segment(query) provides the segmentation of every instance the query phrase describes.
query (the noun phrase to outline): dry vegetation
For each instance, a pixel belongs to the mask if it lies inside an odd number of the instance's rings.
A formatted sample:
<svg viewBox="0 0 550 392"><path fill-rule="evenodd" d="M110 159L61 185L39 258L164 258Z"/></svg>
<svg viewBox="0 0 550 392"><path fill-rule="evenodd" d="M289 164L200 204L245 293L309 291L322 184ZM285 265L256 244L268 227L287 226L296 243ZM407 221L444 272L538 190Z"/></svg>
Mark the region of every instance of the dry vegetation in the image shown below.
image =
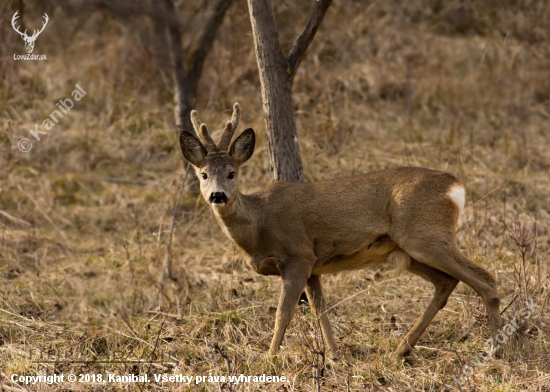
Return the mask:
<svg viewBox="0 0 550 392"><path fill-rule="evenodd" d="M505 344L501 358L478 359L489 331L481 298L462 282L422 338L409 360L397 361L390 355L402 336L426 307L432 295L432 285L408 273L395 277L391 269L363 270L324 278L335 333L344 353L338 362L318 355L319 333L307 304L300 305L278 357L267 357L279 287L277 277L261 277L247 268L242 255L222 233L205 202L196 195L184 191L177 211L172 248L173 277L158 296L158 278L165 254L172 212L184 171L174 128L171 78L154 59L169 52L155 45L147 17L114 18L101 12L73 11L37 0L26 5L28 29L47 11L51 22L36 42L35 54L47 53L48 61L13 61L13 53L23 53L23 42L8 23L19 2L0 3L0 112L13 107L22 117L9 120L2 114L0 144L0 390L190 390L495 391L550 391L549 251L550 247L550 4L545 0L467 1L337 1L333 4L295 79L294 102L306 178L313 181L403 165L422 166L453 172L467 187L467 205L458 237L462 251L496 275L506 320L519 316L527 297L540 306L539 315L527 319ZM230 9L204 70L197 106L206 122L220 127L237 100L243 109L242 127L256 128L259 138L255 155L243 169L241 189L250 193L271 182L258 79L246 3L238 0ZM18 386L7 379L12 374L36 375L39 354L50 359L74 360L143 359L143 364L108 364L54 363L41 366L49 373L168 373L190 375L286 374L290 384L202 385L195 387L173 384L78 384ZM16 143L55 109L55 102L69 96L76 82L88 93L29 153L20 152ZM274 0L283 46L287 49L305 21L312 2ZM201 24L201 12L191 12L180 3L187 44L193 41ZM472 360L480 362L468 380L461 369Z"/></svg>

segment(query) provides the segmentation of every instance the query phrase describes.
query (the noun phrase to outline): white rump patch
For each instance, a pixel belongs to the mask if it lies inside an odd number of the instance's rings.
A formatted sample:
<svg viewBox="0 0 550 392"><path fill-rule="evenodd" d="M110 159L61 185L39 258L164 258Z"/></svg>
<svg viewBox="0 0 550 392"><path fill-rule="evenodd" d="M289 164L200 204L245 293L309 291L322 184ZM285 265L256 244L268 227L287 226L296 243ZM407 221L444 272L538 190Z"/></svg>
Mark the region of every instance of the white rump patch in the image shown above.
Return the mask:
<svg viewBox="0 0 550 392"><path fill-rule="evenodd" d="M403 271L407 269L410 265L411 260L409 255L405 252L401 250L396 250L389 253L388 260L391 265L393 265L396 270L396 276L400 275Z"/></svg>
<svg viewBox="0 0 550 392"><path fill-rule="evenodd" d="M461 215L464 209L465 201L465 191L462 185L458 184L452 186L450 190L446 193L452 201L456 204L459 210L459 216Z"/></svg>

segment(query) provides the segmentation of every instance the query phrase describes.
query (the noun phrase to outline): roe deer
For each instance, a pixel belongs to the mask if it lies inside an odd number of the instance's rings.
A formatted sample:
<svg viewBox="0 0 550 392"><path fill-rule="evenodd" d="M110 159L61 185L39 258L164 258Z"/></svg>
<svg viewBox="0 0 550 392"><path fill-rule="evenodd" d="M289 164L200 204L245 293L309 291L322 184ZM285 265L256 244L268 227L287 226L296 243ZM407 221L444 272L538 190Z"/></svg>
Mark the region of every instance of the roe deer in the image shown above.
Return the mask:
<svg viewBox="0 0 550 392"><path fill-rule="evenodd" d="M314 314L318 317L325 342L337 357L338 351L326 310L319 275L346 270L355 270L386 262L393 263L431 282L435 287L435 293L427 309L402 340L394 354L407 356L438 311L442 309L459 281L463 281L474 289L485 302L492 335L496 336L500 324L499 303L495 279L489 272L471 261L458 251L455 235L457 219L463 209L465 198L464 188L456 178L447 173L420 168L402 167L367 174L312 183L277 182L254 194L246 195L240 193L237 185L239 167L251 157L255 143L254 129L246 129L231 143L240 118L239 104L235 104L231 121L227 122L219 144L214 143L205 124L201 123L196 111L191 112L192 123L200 140L186 130L180 134L180 143L184 157L193 165L199 177L202 196L211 206L222 229L248 256L248 264L261 275L280 275L282 280L274 333L268 353L276 354L304 287Z"/></svg>

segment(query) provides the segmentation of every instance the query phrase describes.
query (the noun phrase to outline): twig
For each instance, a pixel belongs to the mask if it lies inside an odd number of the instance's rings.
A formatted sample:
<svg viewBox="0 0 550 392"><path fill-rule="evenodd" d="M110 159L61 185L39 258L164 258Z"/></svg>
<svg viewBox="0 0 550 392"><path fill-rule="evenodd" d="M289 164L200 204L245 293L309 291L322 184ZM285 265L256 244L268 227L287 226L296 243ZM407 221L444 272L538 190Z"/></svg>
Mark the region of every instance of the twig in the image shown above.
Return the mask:
<svg viewBox="0 0 550 392"><path fill-rule="evenodd" d="M115 183L127 184L144 185L149 185L154 183L153 181L141 180L125 179L121 178L109 177L107 178L103 178L103 180L108 182Z"/></svg>
<svg viewBox="0 0 550 392"><path fill-rule="evenodd" d="M0 214L9 220L15 223L21 224L27 226L31 226L31 224L21 219L15 217L2 210L0 210Z"/></svg>
<svg viewBox="0 0 550 392"><path fill-rule="evenodd" d="M157 299L159 299L159 309L161 309L162 303L162 294L164 286L163 284L165 276L171 276L171 247L175 222L175 218L183 190L185 185L185 181L190 168L190 164L188 164L184 175L182 178L182 183L173 209L172 218L170 229L166 246L166 252L164 261L161 270L158 283L159 289L157 295Z"/></svg>
<svg viewBox="0 0 550 392"><path fill-rule="evenodd" d="M150 355L150 360L148 369L146 373L149 373L153 364L153 362L156 349L157 350L160 340L160 336L164 325L166 320L166 318L164 318L161 324L157 333L156 340Z"/></svg>
<svg viewBox="0 0 550 392"><path fill-rule="evenodd" d="M322 315L323 315L340 304L353 298L365 292L366 291L370 290L370 286L365 289L358 292L340 301L328 308L322 313L317 317L320 319Z"/></svg>
<svg viewBox="0 0 550 392"><path fill-rule="evenodd" d="M447 350L446 351L454 352L457 357L461 366L461 369L464 369L465 365L461 358L459 353L458 352L458 351L451 349ZM456 378L455 380L457 383L460 391L462 392L461 384ZM468 389L471 390L470 382L468 376L467 381L468 385ZM454 376L453 377L454 379Z"/></svg>
<svg viewBox="0 0 550 392"><path fill-rule="evenodd" d="M535 220L535 225L528 229L521 221L518 214L516 216L513 228L509 228L504 220L502 221L511 238L516 246L520 254L521 260L520 270L518 282L519 286L523 285L523 288L525 299L528 300L528 281L527 274L528 270L526 265L533 255L533 244L537 242L536 222ZM531 250L530 254L527 253ZM521 277L523 280L521 283Z"/></svg>
<svg viewBox="0 0 550 392"><path fill-rule="evenodd" d="M168 313L159 311L151 310L147 310L146 313L158 315L161 315L167 317L178 319L179 319L183 316L180 314Z"/></svg>
<svg viewBox="0 0 550 392"><path fill-rule="evenodd" d="M226 366L228 377L228 381L232 375L231 362L230 358L229 357L221 347L216 343L215 342L212 346L206 337L204 339L207 347L209 348L213 348L224 360L226 364ZM230 380L228 383L229 389L229 391L233 391L234 389L232 384ZM221 385L220 386L220 391L222 391L223 384Z"/></svg>
<svg viewBox="0 0 550 392"><path fill-rule="evenodd" d="M20 386L15 382L11 381L11 379L6 375L2 372L0 372L0 391L4 392L5 391L26 391L26 389L25 389ZM18 388L11 387L7 385L3 384L2 380L5 379L9 381L13 385L17 387Z"/></svg>
<svg viewBox="0 0 550 392"><path fill-rule="evenodd" d="M300 348L304 357L307 357L305 351L302 347L302 345L308 349L311 357L311 362L306 366L314 370L314 375L310 377L315 380L317 392L320 392L324 375L326 358L324 340L321 336L320 329L320 323L318 317L314 320L317 322L314 337L310 339L305 331L302 323L300 323L300 332L302 336L302 343L300 344ZM322 342L322 348L320 343L320 342Z"/></svg>
<svg viewBox="0 0 550 392"><path fill-rule="evenodd" d="M467 338L469 334L475 325L477 324L478 320L475 320L470 326L468 329L458 341L459 342L464 342ZM516 299L518 297L519 293L516 293L507 306L503 308L500 312L500 315L504 314L504 313L513 303Z"/></svg>
<svg viewBox="0 0 550 392"><path fill-rule="evenodd" d="M516 293L512 299L509 303L500 313L501 316L513 303L519 295L519 293Z"/></svg>
<svg viewBox="0 0 550 392"><path fill-rule="evenodd" d="M131 329L133 336L125 333L114 328L107 326L106 327L106 328L118 334L130 339L134 339L146 345L148 345L152 347L154 347L150 342L146 341L138 336L134 334L134 333Z"/></svg>
<svg viewBox="0 0 550 392"><path fill-rule="evenodd" d="M314 38L317 31L320 26L327 11L333 0L318 0L316 5L304 29L294 42L288 56L288 65L290 68L290 76L292 80L302 60L307 49Z"/></svg>
<svg viewBox="0 0 550 392"><path fill-rule="evenodd" d="M22 186L18 185L18 189L23 193L32 201L36 208L53 227L60 233L64 240L68 240L67 236L64 231L59 228L53 221L45 211L41 208L37 202L29 193L24 191L21 187ZM72 255L72 254L69 249L69 253Z"/></svg>

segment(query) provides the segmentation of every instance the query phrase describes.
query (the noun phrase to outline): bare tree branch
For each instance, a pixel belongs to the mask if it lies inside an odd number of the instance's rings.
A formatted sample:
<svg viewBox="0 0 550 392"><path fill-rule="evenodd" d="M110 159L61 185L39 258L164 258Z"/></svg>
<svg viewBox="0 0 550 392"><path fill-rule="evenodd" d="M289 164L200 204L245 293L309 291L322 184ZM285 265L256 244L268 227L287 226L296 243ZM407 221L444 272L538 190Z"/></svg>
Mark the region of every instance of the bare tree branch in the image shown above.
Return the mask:
<svg viewBox="0 0 550 392"><path fill-rule="evenodd" d="M288 56L288 65L290 69L290 77L292 81L308 47L313 40L318 29L321 24L328 9L332 2L332 0L318 0L316 5L302 33L296 38Z"/></svg>
<svg viewBox="0 0 550 392"><path fill-rule="evenodd" d="M198 83L200 79L205 61L214 43L218 30L230 5L232 4L233 0L218 0L214 7L213 12L211 16L203 28L203 33L196 45L190 56L188 64L188 70L187 74L189 83L189 90L196 95Z"/></svg>
<svg viewBox="0 0 550 392"><path fill-rule="evenodd" d="M164 0L164 8L166 20L170 21L167 26L174 71L174 77L176 90L175 97L175 110L176 134L178 134L184 129L190 132L194 133L190 118L190 113L195 100L195 95L190 90L186 70L185 70L183 49L181 39L181 34L175 8L172 0ZM155 1L161 7L160 0Z"/></svg>

